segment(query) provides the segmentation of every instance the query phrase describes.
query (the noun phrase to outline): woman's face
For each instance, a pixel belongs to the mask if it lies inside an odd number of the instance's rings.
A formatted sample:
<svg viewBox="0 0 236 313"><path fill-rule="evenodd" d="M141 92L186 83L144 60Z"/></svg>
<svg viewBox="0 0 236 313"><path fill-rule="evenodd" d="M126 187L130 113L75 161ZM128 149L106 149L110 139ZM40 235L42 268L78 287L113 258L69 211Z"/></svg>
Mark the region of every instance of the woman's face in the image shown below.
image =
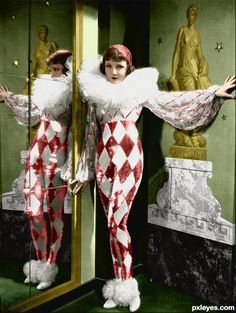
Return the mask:
<svg viewBox="0 0 236 313"><path fill-rule="evenodd" d="M64 74L63 72L64 66L61 64L60 63L56 64L50 63L49 67L50 73L51 71L51 76L52 78L59 77Z"/></svg>
<svg viewBox="0 0 236 313"><path fill-rule="evenodd" d="M188 24L191 25L195 23L196 19L196 12L193 10L189 10L187 14Z"/></svg>
<svg viewBox="0 0 236 313"><path fill-rule="evenodd" d="M119 82L123 81L126 76L127 68L127 62L125 61L120 61L118 62L110 60L106 60L108 61L105 61L105 73L109 81L114 84L121 83Z"/></svg>
<svg viewBox="0 0 236 313"><path fill-rule="evenodd" d="M38 36L40 40L45 41L47 38L48 32L47 34L47 29L43 27L42 27L40 28L39 28L38 32Z"/></svg>

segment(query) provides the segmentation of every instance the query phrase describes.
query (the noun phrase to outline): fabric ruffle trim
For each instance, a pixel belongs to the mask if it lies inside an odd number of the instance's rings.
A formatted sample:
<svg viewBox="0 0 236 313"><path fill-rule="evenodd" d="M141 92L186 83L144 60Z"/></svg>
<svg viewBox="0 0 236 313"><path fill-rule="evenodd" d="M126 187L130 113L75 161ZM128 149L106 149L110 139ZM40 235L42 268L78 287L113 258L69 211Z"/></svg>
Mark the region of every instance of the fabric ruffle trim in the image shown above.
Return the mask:
<svg viewBox="0 0 236 313"><path fill-rule="evenodd" d="M119 108L123 108L127 107L131 108L142 104L148 99L156 94L158 87L157 88L158 72L156 68L147 68L137 69L126 77L123 81L117 84L113 84L107 80L106 76L101 73L99 69L100 63L100 59L96 60L87 60L82 63L78 77L78 81L83 100L84 100L90 104L95 104L103 109L107 109L110 107L114 107L119 106Z"/></svg>
<svg viewBox="0 0 236 313"><path fill-rule="evenodd" d="M67 106L71 103L72 99L72 81L70 76L63 75L57 78L53 78L49 75L45 74L40 76L34 83L33 88L33 99L38 106L41 112L46 108L52 108L59 105Z"/></svg>

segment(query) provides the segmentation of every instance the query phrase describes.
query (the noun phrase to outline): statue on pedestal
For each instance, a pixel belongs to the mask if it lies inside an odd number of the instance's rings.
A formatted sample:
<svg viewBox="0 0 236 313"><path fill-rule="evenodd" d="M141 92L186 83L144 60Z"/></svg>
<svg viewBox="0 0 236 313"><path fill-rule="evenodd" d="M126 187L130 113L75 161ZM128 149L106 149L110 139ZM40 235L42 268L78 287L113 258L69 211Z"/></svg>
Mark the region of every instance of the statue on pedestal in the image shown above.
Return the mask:
<svg viewBox="0 0 236 313"><path fill-rule="evenodd" d="M197 17L198 11L197 7L194 5L190 5L187 10L187 18L188 22L186 26L181 27L177 35L177 39L172 61L172 72L170 80L171 89L175 91L186 91L200 89L205 89L212 85L208 76L208 65L205 58L202 53L200 34L195 27L195 22ZM206 140L200 133L201 127L190 132L186 131L175 130L174 137L176 141L174 145L171 146L170 151L170 156L174 157L206 160L207 153L206 146Z"/></svg>

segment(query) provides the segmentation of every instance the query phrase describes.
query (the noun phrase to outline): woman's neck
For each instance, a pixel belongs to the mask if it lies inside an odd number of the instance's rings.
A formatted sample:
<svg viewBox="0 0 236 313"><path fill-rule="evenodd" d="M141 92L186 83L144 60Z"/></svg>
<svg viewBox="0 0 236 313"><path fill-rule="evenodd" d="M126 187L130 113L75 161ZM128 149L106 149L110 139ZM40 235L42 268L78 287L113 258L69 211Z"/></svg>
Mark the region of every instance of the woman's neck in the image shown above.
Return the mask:
<svg viewBox="0 0 236 313"><path fill-rule="evenodd" d="M48 42L47 38L46 40L41 40L39 41L40 45L46 45Z"/></svg>
<svg viewBox="0 0 236 313"><path fill-rule="evenodd" d="M195 23L191 24L187 24L187 28L190 30L196 29L195 28Z"/></svg>

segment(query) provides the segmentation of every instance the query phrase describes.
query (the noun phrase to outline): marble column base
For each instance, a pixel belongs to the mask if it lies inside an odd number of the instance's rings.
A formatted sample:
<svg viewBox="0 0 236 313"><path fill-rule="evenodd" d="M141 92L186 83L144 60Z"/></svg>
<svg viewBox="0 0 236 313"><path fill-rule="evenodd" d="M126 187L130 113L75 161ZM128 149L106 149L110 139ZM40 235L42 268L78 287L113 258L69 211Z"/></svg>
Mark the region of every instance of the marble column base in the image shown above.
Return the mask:
<svg viewBox="0 0 236 313"><path fill-rule="evenodd" d="M235 293L236 279L234 274L236 273L235 252L235 246L233 246L188 234L154 225L148 224L147 260L145 268L147 276L154 281L162 282L181 291L201 298L215 305L236 305Z"/></svg>
<svg viewBox="0 0 236 313"><path fill-rule="evenodd" d="M1 249L0 251L2 259L29 260L30 256L34 259L36 257L29 226L29 222L25 212L14 210L2 210L0 220L0 245ZM69 263L71 259L71 214L65 214L64 219L64 231L62 241L62 245L59 251L58 256L58 262ZM45 218L47 226L49 226L48 214L45 214Z"/></svg>

